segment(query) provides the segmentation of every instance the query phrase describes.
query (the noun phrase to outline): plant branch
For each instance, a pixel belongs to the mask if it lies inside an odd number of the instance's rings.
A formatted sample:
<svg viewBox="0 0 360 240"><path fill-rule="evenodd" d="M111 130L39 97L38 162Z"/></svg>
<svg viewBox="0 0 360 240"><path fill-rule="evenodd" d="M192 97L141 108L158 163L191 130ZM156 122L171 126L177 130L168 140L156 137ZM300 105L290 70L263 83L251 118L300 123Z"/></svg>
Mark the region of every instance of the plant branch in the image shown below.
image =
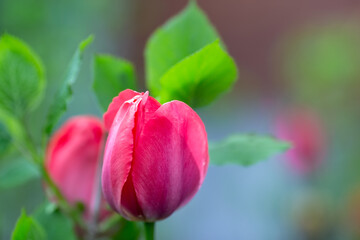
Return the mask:
<svg viewBox="0 0 360 240"><path fill-rule="evenodd" d="M104 146L103 142L105 138L103 138L101 142L101 149L100 149L97 161L98 164L96 173L92 199L93 199L93 209L92 214L90 220L88 224L88 234L86 238L88 240L93 240L98 231L97 223L101 214L101 204L102 199L101 198L102 194L101 185L101 176L102 162L103 156Z"/></svg>
<svg viewBox="0 0 360 240"><path fill-rule="evenodd" d="M24 120L23 123L25 140L25 144L28 151L27 155L31 157L33 161L38 167L42 176L42 177L45 182L51 193L55 198L59 206L64 212L67 215L78 225L82 228L86 230L86 226L78 210L71 206L69 204L49 174L45 166L44 159L44 151L39 152L33 140Z"/></svg>

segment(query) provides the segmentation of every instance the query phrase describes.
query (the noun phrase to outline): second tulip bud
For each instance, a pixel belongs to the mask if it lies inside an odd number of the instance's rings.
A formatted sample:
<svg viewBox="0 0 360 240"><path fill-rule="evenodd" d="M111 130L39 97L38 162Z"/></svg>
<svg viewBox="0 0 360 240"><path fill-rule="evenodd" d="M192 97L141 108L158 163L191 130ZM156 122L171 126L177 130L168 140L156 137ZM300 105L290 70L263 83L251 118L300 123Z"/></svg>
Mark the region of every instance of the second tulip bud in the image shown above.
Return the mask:
<svg viewBox="0 0 360 240"><path fill-rule="evenodd" d="M60 190L68 202L73 205L79 202L83 203L85 208L85 217L89 218L95 215L96 201L98 179L97 172L100 166L100 157L105 131L102 122L95 117L87 116L77 116L67 121L53 136L48 146L46 157L46 167L49 174ZM101 207L100 215L105 215L107 211L104 206Z"/></svg>

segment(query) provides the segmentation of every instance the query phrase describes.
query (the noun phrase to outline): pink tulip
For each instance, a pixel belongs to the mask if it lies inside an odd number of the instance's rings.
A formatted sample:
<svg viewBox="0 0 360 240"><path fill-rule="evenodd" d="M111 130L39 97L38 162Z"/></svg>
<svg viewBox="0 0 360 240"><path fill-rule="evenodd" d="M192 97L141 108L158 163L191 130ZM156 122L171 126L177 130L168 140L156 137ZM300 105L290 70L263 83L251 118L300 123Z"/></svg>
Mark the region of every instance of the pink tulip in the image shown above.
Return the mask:
<svg viewBox="0 0 360 240"><path fill-rule="evenodd" d="M301 173L306 173L310 172L318 167L324 156L325 140L322 127L323 127L322 123L317 115L313 112L302 110L289 112L279 118L276 127L277 137L292 143L292 147L285 155L291 166L297 171Z"/></svg>
<svg viewBox="0 0 360 240"><path fill-rule="evenodd" d="M102 184L105 197L113 209L129 220L154 221L165 218L172 214L175 210L184 205L195 195L202 183L206 174L209 159L207 137L204 125L199 116L185 103L178 101L172 101L162 105L147 93L140 93L130 90L125 90L115 97L104 115L105 126L110 130L105 149L102 177Z"/></svg>
<svg viewBox="0 0 360 240"><path fill-rule="evenodd" d="M85 217L91 217L94 213L96 198L96 188L99 183L97 175L99 164L105 130L101 121L94 117L86 116L78 116L69 120L55 133L50 142L47 150L46 159L46 167L53 180L69 203L74 204L81 201L85 206Z"/></svg>

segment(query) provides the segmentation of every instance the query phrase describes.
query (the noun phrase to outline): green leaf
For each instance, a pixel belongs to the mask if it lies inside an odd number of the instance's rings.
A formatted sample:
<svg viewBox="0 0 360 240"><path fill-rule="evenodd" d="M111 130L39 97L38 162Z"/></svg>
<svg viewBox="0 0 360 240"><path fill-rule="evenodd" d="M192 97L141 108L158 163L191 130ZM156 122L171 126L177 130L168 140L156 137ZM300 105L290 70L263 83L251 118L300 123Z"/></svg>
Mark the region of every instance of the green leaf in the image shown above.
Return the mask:
<svg viewBox="0 0 360 240"><path fill-rule="evenodd" d="M11 143L11 137L5 125L1 122L0 123L0 156L3 156L7 151Z"/></svg>
<svg viewBox="0 0 360 240"><path fill-rule="evenodd" d="M235 164L245 166L249 166L256 163L267 159L277 154L281 153L285 151L290 147L289 143L281 141L269 136L245 135L234 135L218 143L209 143L210 163L216 165Z"/></svg>
<svg viewBox="0 0 360 240"><path fill-rule="evenodd" d="M45 203L38 208L33 215L36 220L44 227L47 237L47 239L52 240L76 240L74 229L73 225L70 219L63 215L61 212L54 208L54 205L51 203Z"/></svg>
<svg viewBox="0 0 360 240"><path fill-rule="evenodd" d="M41 177L40 176L40 174L38 170L35 165L28 161L22 159L19 159L15 160L7 161L1 164L0 173L0 188L9 188L18 186L32 179Z"/></svg>
<svg viewBox="0 0 360 240"><path fill-rule="evenodd" d="M45 86L45 79L44 68L39 58L25 43L18 39L5 33L0 39L0 108L7 113L22 119L31 110L37 106L42 97Z"/></svg>
<svg viewBox="0 0 360 240"><path fill-rule="evenodd" d="M70 64L64 81L61 87L57 93L53 102L50 107L49 112L47 118L47 122L44 131L46 135L50 135L54 127L59 120L62 115L66 110L69 103L72 97L72 87L76 80L78 76L83 57L83 53L86 48L93 40L93 36L92 35L80 43L74 55Z"/></svg>
<svg viewBox="0 0 360 240"><path fill-rule="evenodd" d="M160 82L162 87L160 91L160 101L163 103L176 99L184 102L193 107L199 107L204 106L210 103L222 93L230 89L236 80L237 76L237 69L234 61L222 48L218 40L201 49L201 50L186 58L174 66L162 77Z"/></svg>
<svg viewBox="0 0 360 240"><path fill-rule="evenodd" d="M23 210L21 215L17 222L14 230L12 234L12 240L45 240L46 236L43 228L42 227L36 220L29 216L27 216L25 210Z"/></svg>
<svg viewBox="0 0 360 240"><path fill-rule="evenodd" d="M113 98L119 94L122 91L126 89L136 89L135 74L133 65L125 60L117 58L107 55L97 55L94 60L94 79L93 88L97 97L99 103L103 110L106 111Z"/></svg>
<svg viewBox="0 0 360 240"><path fill-rule="evenodd" d="M195 1L191 1L187 7L179 14L170 20L158 29L154 33L149 40L146 47L145 54L146 72L147 84L153 95L156 96L161 89L160 79L169 69L186 57L194 53L219 38L219 36L201 9L196 5Z"/></svg>

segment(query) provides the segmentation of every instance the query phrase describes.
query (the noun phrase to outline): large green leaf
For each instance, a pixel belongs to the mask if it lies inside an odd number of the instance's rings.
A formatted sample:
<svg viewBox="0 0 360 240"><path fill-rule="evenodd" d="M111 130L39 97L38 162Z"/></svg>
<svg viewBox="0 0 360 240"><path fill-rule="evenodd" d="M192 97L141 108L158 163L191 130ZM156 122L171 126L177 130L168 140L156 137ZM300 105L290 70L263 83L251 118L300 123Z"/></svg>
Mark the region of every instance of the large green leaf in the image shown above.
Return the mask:
<svg viewBox="0 0 360 240"><path fill-rule="evenodd" d="M83 57L83 53L86 48L93 40L93 36L89 36L89 37L80 43L70 63L69 68L62 86L57 93L53 102L50 107L45 128L45 134L50 135L54 127L62 115L66 110L69 103L72 97L72 87L76 80L78 76L80 69Z"/></svg>
<svg viewBox="0 0 360 240"><path fill-rule="evenodd" d="M158 29L154 33L149 40L146 47L145 54L147 84L153 95L156 96L161 88L160 79L170 68L183 59L199 50L205 46L215 41L219 36L203 12L199 8L194 1L191 1L187 7L179 14L170 20Z"/></svg>
<svg viewBox="0 0 360 240"><path fill-rule="evenodd" d="M45 240L46 236L43 228L42 227L36 220L29 216L27 216L25 210L23 210L21 215L17 222L14 230L12 234L12 240Z"/></svg>
<svg viewBox="0 0 360 240"><path fill-rule="evenodd" d="M40 176L40 174L36 166L29 161L21 159L17 159L15 160L7 161L1 164L0 167L0 189L3 188L8 188L15 187L24 183L32 179L41 177Z"/></svg>
<svg viewBox="0 0 360 240"><path fill-rule="evenodd" d="M107 55L97 55L94 60L94 79L93 88L97 97L99 103L103 110L106 111L113 98L119 94L122 91L126 89L136 89L135 76L134 68L132 64L122 59L117 58Z"/></svg>
<svg viewBox="0 0 360 240"><path fill-rule="evenodd" d="M275 155L283 152L289 149L290 145L288 143L281 141L269 136L245 135L233 135L223 141L216 143L209 143L210 163L216 165L235 164L245 166L249 166L256 163L267 159Z"/></svg>
<svg viewBox="0 0 360 240"><path fill-rule="evenodd" d="M74 231L74 227L70 219L66 217L59 211L53 208L53 205L50 203L45 203L39 207L33 215L36 220L44 227L47 237L47 239L52 240L76 240Z"/></svg>
<svg viewBox="0 0 360 240"><path fill-rule="evenodd" d="M23 118L26 113L37 106L43 94L45 83L45 77L43 65L37 55L22 41L8 34L4 34L0 39L0 109L18 118Z"/></svg>
<svg viewBox="0 0 360 240"><path fill-rule="evenodd" d="M218 40L201 49L201 50L186 58L174 66L162 77L160 82L162 87L160 91L160 102L166 102L175 99L182 101L193 107L199 107L204 106L212 102L217 97L231 87L237 78L237 70L236 65L232 58L222 49Z"/></svg>

